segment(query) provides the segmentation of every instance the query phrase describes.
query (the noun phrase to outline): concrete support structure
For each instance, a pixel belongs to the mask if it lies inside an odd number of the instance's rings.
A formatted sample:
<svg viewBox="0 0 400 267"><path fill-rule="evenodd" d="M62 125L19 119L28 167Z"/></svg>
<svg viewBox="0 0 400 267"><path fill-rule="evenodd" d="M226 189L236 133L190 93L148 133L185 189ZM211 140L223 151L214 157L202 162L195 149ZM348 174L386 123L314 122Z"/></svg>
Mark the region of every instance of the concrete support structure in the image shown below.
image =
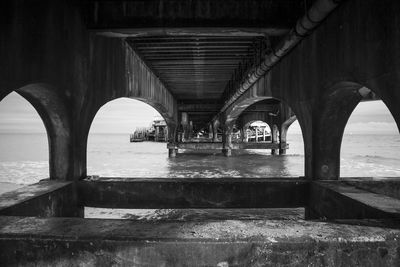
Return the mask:
<svg viewBox="0 0 400 267"><path fill-rule="evenodd" d="M170 123L168 126L168 154L170 158L175 158L178 152L177 144L179 140L178 139L177 128L178 128L176 124Z"/></svg>
<svg viewBox="0 0 400 267"><path fill-rule="evenodd" d="M224 156L228 157L232 156L232 135L233 125L231 124L226 124L223 126L222 141L223 147L222 152L224 155Z"/></svg>
<svg viewBox="0 0 400 267"><path fill-rule="evenodd" d="M279 131L278 133L278 127L274 124L271 129L271 137L272 143L278 143L278 137L279 139L278 135ZM277 150L275 149L271 149L271 153L272 155L276 155L277 154Z"/></svg>
<svg viewBox="0 0 400 267"><path fill-rule="evenodd" d="M212 124L209 125L208 134L208 138L211 140L213 140L213 136L214 136L213 132L213 128Z"/></svg>
<svg viewBox="0 0 400 267"><path fill-rule="evenodd" d="M297 119L295 115L294 115L282 123L280 133L280 144L282 144L282 146L279 150L279 154L282 155L286 154L286 147L285 149L287 142L287 133L290 126L293 122Z"/></svg>
<svg viewBox="0 0 400 267"><path fill-rule="evenodd" d="M220 125L220 122L218 120L214 120L216 121L213 121L212 125L213 129L213 142L218 142L218 129Z"/></svg>
<svg viewBox="0 0 400 267"><path fill-rule="evenodd" d="M110 265L121 259L121 255L133 255L145 265L192 265L198 261L207 266L244 265L255 262L265 265L286 262L301 265L317 265L325 261L345 265L399 266L399 206L398 181L381 181L337 181L340 177L340 148L345 127L352 112L359 102L380 99L385 103L400 129L400 62L399 1L359 0L315 0L304 17L304 1L253 0L127 1L31 1L2 1L0 5L0 101L13 90L29 101L39 114L46 128L49 142L50 180L0 197L0 262L6 265L27 264L32 261L45 265L56 265L61 262L73 265L91 257L99 265ZM190 142L194 130L200 130L212 123L213 143L199 145L216 147L229 156L233 149L250 148L250 143L232 144L232 129L234 124L242 127L251 120L260 119L270 124L272 129L272 144L264 144L274 153L285 154L287 128L296 117L302 130L305 150L305 179L296 179L284 185L266 181L237 181L233 179L204 181L155 180L129 184L125 181L109 181L112 190L97 181L84 180L87 176L87 142L91 124L98 110L108 102L121 97L136 99L153 106L165 120L169 128L169 156L174 157L178 148L196 146ZM89 222L81 218L35 218L30 216L49 217L81 217L85 205L121 206L203 208L238 207L244 202L246 207L283 207L295 205L306 208L307 218L330 221L324 222L283 222L272 225L251 223L235 224L246 230L256 227L258 231L238 239L220 232L214 236L196 233L199 226L191 223L160 223L154 224L96 220ZM302 234L281 232L272 238L264 234L272 229L295 229L294 223ZM233 229L219 221L215 226L205 223L203 229ZM218 127L223 130L222 143L218 141ZM110 257L102 257L104 250Z"/></svg>

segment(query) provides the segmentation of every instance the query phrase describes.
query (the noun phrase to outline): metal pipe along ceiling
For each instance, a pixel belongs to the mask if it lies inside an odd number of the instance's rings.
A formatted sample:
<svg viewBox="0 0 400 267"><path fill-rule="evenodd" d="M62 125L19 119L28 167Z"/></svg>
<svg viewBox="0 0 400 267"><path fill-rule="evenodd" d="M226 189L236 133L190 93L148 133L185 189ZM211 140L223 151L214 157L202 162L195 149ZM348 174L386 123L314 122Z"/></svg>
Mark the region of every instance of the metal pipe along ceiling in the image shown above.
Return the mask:
<svg viewBox="0 0 400 267"><path fill-rule="evenodd" d="M308 35L338 6L344 0L317 0L311 7L304 16L297 21L296 25L283 39L273 50L273 52L267 55L262 63L249 73L245 80L240 85L238 89L233 96L230 97L228 101L227 100L219 113L223 112L247 90L256 83L258 79L264 75L277 63Z"/></svg>

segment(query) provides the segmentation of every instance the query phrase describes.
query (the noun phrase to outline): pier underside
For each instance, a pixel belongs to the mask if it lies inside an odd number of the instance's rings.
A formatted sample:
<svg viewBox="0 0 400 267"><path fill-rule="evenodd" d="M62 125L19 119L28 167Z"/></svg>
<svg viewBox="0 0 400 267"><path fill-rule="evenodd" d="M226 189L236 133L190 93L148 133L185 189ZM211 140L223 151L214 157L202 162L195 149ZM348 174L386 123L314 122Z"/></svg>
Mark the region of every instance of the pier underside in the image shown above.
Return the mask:
<svg viewBox="0 0 400 267"><path fill-rule="evenodd" d="M0 101L13 90L30 102L42 119L47 132L49 147L49 179L0 196L0 265L88 266L267 266L290 265L333 266L400 266L400 178L380 179L342 179L340 172L341 147L344 128L354 108L362 101L383 100L400 130L400 36L399 25L400 1L360 0L262 0L193 0L189 1L161 0L109 1L16 0L0 2ZM179 149L205 149L220 150L228 157L233 149L271 149L272 154L284 154L288 148L286 135L291 124L298 119L304 142L304 177L198 179L94 178L87 175L87 141L92 122L102 106L117 98L133 98L148 104L158 111L166 122L169 156L174 157ZM241 216L201 221L173 221L109 220L84 218L85 208L132 209L261 209L265 210L288 209L305 210L301 219L246 219ZM253 121L262 121L271 129L268 138L264 127L261 142L248 143L249 139L259 141L258 129L246 135Z"/></svg>

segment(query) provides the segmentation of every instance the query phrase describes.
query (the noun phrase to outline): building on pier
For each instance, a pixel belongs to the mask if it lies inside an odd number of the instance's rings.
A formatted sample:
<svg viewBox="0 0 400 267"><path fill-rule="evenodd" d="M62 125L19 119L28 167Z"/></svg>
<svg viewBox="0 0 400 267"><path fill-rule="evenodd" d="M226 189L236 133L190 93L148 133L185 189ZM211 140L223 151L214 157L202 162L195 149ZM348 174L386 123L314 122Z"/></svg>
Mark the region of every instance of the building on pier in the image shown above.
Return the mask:
<svg viewBox="0 0 400 267"><path fill-rule="evenodd" d="M157 142L167 142L168 140L168 128L166 123L165 120L161 119L157 119L152 121L152 123L150 127L146 128L139 128L135 129L134 133L130 135L130 142L154 141Z"/></svg>

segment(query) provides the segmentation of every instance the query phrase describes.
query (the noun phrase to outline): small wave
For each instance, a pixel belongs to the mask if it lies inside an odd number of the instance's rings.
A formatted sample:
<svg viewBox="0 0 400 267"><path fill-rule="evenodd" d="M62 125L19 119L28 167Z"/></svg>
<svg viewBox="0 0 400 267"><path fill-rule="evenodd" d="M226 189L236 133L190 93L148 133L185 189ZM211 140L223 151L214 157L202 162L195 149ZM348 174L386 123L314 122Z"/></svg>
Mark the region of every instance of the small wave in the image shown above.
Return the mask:
<svg viewBox="0 0 400 267"><path fill-rule="evenodd" d="M368 159L385 160L400 160L400 158L391 157L376 155L356 155L351 158L358 159Z"/></svg>

